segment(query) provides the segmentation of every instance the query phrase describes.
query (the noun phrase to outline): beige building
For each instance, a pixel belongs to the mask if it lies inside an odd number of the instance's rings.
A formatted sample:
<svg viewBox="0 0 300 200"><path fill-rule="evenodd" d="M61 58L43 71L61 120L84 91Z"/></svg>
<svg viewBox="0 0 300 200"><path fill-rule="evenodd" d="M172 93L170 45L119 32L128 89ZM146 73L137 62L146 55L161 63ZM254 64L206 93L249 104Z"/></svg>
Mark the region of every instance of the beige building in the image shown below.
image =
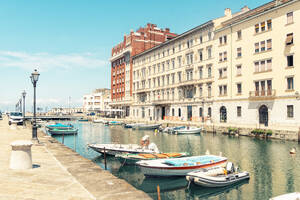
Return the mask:
<svg viewBox="0 0 300 200"><path fill-rule="evenodd" d="M152 120L175 120L212 122L216 124L237 125L245 125L258 127L271 126L295 127L300 124L300 113L295 111L300 110L299 83L298 77L300 72L296 65L300 62L296 58L296 53L299 48L295 43L300 30L296 28L300 18L300 0L276 0L251 10L245 6L240 12L232 14L230 9L225 9L225 16L208 22L199 26L155 47L133 57L133 103L130 110L131 117L137 117Z"/></svg>
<svg viewBox="0 0 300 200"><path fill-rule="evenodd" d="M97 89L93 91L93 93L86 95L83 96L83 106L84 112L98 112L110 110L110 106L109 105L111 101L110 94L110 89L105 89Z"/></svg>

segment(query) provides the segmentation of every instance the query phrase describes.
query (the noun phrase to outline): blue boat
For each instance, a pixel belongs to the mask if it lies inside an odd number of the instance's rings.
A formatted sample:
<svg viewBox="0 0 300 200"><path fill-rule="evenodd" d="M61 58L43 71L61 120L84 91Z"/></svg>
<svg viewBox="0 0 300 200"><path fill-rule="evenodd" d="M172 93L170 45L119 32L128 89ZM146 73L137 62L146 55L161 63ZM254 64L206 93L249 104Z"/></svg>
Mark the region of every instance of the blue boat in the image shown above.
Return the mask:
<svg viewBox="0 0 300 200"><path fill-rule="evenodd" d="M49 125L45 127L50 130L55 129L69 129L73 128L73 125L71 124L66 124L68 125L65 124L57 123L53 125Z"/></svg>

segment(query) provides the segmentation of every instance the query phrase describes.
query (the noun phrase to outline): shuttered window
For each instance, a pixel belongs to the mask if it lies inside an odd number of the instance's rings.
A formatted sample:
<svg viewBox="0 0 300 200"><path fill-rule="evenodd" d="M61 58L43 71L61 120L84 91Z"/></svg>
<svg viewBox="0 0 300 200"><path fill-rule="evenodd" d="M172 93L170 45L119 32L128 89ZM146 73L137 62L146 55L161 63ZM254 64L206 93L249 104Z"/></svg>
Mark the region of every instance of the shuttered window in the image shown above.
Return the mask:
<svg viewBox="0 0 300 200"><path fill-rule="evenodd" d="M271 50L272 48L272 39L268 39L270 40L267 40L267 50Z"/></svg>
<svg viewBox="0 0 300 200"><path fill-rule="evenodd" d="M289 24L293 23L293 12L289 12L291 13L287 13L287 24Z"/></svg>

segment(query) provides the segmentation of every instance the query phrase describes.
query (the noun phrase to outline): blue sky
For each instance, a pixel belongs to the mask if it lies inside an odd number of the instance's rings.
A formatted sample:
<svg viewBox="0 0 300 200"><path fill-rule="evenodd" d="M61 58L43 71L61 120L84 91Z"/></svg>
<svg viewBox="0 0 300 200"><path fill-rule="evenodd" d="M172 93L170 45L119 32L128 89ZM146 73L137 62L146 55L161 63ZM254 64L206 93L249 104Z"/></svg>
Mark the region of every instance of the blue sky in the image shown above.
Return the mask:
<svg viewBox="0 0 300 200"><path fill-rule="evenodd" d="M179 34L186 31L211 19L222 16L225 8L231 8L234 13L245 5L254 8L270 0L229 0L225 1L217 0L206 1L202 0L154 0L150 1L142 0L117 0L113 1L95 0L2 0L0 4L0 22L1 26L0 43L0 110L11 110L19 99L23 90L27 91L27 109L32 109L32 85L29 77L34 68L38 69L41 74L37 89L38 107L48 107L67 106L69 97L71 97L71 107L81 106L81 96L97 88L110 87L110 68L109 59L112 47L121 41L125 34L149 23L153 23L162 28L169 27L171 31Z"/></svg>

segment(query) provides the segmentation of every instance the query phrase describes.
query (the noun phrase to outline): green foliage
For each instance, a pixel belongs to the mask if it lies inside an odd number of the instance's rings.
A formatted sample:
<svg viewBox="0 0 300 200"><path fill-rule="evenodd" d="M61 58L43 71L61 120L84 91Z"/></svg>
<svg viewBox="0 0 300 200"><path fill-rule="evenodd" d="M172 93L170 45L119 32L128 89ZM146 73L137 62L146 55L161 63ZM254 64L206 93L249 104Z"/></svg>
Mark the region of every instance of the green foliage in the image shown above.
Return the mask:
<svg viewBox="0 0 300 200"><path fill-rule="evenodd" d="M257 129L255 129L250 132L256 136L267 136L268 137L272 135L273 134L272 130Z"/></svg>
<svg viewBox="0 0 300 200"><path fill-rule="evenodd" d="M238 133L238 128L229 127L228 130L228 134L234 134Z"/></svg>

